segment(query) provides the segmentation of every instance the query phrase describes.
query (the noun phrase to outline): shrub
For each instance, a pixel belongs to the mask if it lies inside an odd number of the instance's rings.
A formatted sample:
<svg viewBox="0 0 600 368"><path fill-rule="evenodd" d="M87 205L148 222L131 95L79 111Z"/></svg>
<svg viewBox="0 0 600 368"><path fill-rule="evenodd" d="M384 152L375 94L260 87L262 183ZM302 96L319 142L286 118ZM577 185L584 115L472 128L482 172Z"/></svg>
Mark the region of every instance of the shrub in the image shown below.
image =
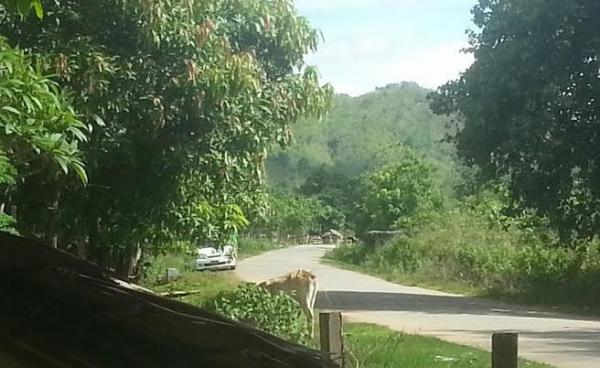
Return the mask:
<svg viewBox="0 0 600 368"><path fill-rule="evenodd" d="M310 340L310 327L297 302L290 296L282 293L273 294L253 284L245 284L231 291L226 291L220 294L211 302L207 303L207 308L227 317L241 322L290 341L302 344L308 344Z"/></svg>
<svg viewBox="0 0 600 368"><path fill-rule="evenodd" d="M464 290L465 286L488 295L535 303L565 304L585 306L600 306L600 285L597 281L600 277L600 240L587 242L577 249L557 246L557 237L544 226L544 221L529 214L524 214L516 218L508 218L502 215L502 204L487 193L478 197L468 199L462 204L431 216L431 221L414 228L405 238L392 240L379 246L353 246L336 249L330 256L335 259L347 263L357 265L370 271L401 282L422 282Z"/></svg>

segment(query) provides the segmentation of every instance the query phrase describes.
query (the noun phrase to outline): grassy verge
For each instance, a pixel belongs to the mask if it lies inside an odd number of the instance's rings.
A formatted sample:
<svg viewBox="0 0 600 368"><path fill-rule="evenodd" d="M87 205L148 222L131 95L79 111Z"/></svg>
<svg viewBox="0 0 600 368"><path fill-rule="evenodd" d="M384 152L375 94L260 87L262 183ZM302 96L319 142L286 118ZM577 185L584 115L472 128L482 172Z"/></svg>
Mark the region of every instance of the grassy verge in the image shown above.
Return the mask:
<svg viewBox="0 0 600 368"><path fill-rule="evenodd" d="M599 294L596 286L586 288L573 281L576 277L570 278L559 272L544 277L523 275L516 267L526 268L526 265L514 266L519 264L509 259L511 266L504 268L503 274L494 272L483 272L475 277L462 276L472 270L469 266L462 265L451 257L439 257L434 261L427 259L427 254L423 255L422 265L414 269L407 269L397 265L394 258L382 256L385 247L394 249L399 245L391 243L366 255L363 249L358 251L359 257L352 255L357 250L337 249L329 252L322 261L336 267L374 276L391 282L408 286L413 286L485 299L530 306L543 311L564 313L588 317L600 317L599 303L590 301L590 296ZM502 269L502 261L498 261L496 265L500 264ZM537 263L544 263L541 258ZM553 293L551 286L555 287Z"/></svg>
<svg viewBox="0 0 600 368"><path fill-rule="evenodd" d="M206 301L213 300L220 292L231 290L241 283L233 272L220 272L216 273L208 272L186 272L182 274L180 279L163 285L157 284L145 285L155 292L190 291L201 291L195 294L178 298L180 301L200 307L205 307Z"/></svg>
<svg viewBox="0 0 600 368"><path fill-rule="evenodd" d="M489 368L490 354L484 351L460 345L444 342L435 338L404 334L382 327L374 325L349 323L344 325L344 330L348 367L359 368L367 367L372 368L390 368L394 367L411 368L468 368ZM158 292L193 290L201 290L201 293L178 298L183 302L202 307L207 307L206 303L213 300L219 294L225 291L231 291L242 282L231 272L184 272L179 280L164 285L152 284L146 285ZM547 368L551 366L523 361L520 367L535 368ZM317 325L315 342L308 345L313 348L318 348L318 327Z"/></svg>
<svg viewBox="0 0 600 368"><path fill-rule="evenodd" d="M491 356L489 352L461 345L445 342L436 338L404 334L379 326L367 324L345 324L346 363L353 368L390 368L394 367L411 368L490 368ZM552 368L548 365L522 360L519 366L523 368Z"/></svg>
<svg viewBox="0 0 600 368"><path fill-rule="evenodd" d="M269 240L258 240L247 238L242 238L239 243L238 250L238 255L239 259L243 259L255 256L263 253L269 251L281 248L283 246L273 242Z"/></svg>
<svg viewBox="0 0 600 368"><path fill-rule="evenodd" d="M388 273L361 265L349 263L334 258L330 251L321 261L324 263L338 268L356 272L380 278L390 282L407 286L419 287L428 289L474 297L481 297L485 298L488 294L486 290L472 285L454 281L446 280L435 280L429 279L422 275L415 274L415 275L399 273Z"/></svg>

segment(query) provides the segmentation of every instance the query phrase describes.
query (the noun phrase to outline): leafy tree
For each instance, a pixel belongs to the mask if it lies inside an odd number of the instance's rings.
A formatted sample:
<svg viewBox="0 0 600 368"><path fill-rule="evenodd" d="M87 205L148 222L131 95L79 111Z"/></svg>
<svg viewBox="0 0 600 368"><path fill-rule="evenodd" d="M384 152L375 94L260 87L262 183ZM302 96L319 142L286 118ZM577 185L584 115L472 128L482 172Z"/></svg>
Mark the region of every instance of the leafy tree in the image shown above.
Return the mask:
<svg viewBox="0 0 600 368"><path fill-rule="evenodd" d="M4 5L7 9L11 11L20 13L22 15L26 15L33 9L38 17L41 18L43 17L43 8L41 0L1 0L0 4Z"/></svg>
<svg viewBox="0 0 600 368"><path fill-rule="evenodd" d="M333 101L334 105L329 115L321 122L314 119L308 120L294 129L294 144L284 150L274 151L269 157L267 164L270 184L278 188L299 188L304 186L305 182L322 170L330 171L333 182L358 177L386 165L392 164L405 146L428 158L436 168L445 192L452 193L455 186L461 183L456 168L460 166L455 157L454 147L443 140L448 131L446 126L452 119L435 115L428 106L427 95L430 91L413 83L391 84L359 97L352 97L345 95L336 95Z"/></svg>
<svg viewBox="0 0 600 368"><path fill-rule="evenodd" d="M407 229L423 215L441 204L438 190L433 178L433 168L408 149L404 149L402 156L398 158L397 163L386 167L366 176L363 185L364 197L361 204L363 219L359 224L359 233L363 233L369 230Z"/></svg>
<svg viewBox="0 0 600 368"><path fill-rule="evenodd" d="M321 231L319 222L323 207L319 201L313 198L309 197L293 195L271 195L269 202L270 208L266 224L266 229L276 232L280 235L289 234L297 236L302 236L312 232L317 232Z"/></svg>
<svg viewBox="0 0 600 368"><path fill-rule="evenodd" d="M57 85L42 74L39 68L34 68L22 52L15 50L8 46L4 40L0 39L0 184L14 184L19 176L24 177L44 169L41 165L48 165L47 161L54 161L54 171L59 168L66 173L70 170L75 171L85 183L87 179L78 151L78 143L86 140L87 128L77 117L64 95L59 92Z"/></svg>
<svg viewBox="0 0 600 368"><path fill-rule="evenodd" d="M15 204L14 198L16 187L33 178L42 178L46 184L57 188L72 180L63 174L74 172L79 176L80 182L71 184L80 186L88 180L81 159L79 143L87 141L88 128L79 120L70 105L68 98L58 90L58 86L44 75L38 66L33 66L30 59L21 52L12 48L0 36L0 192L4 199L2 207L8 204ZM1 229L13 229L15 220L2 213ZM52 201L50 194L47 198ZM49 226L55 225L49 222Z"/></svg>
<svg viewBox="0 0 600 368"><path fill-rule="evenodd" d="M88 187L70 186L51 196L57 189L43 181L41 176L32 178L19 187L18 199L24 216L23 231L45 233L51 231L45 221L48 216L38 209L48 207L47 197L58 198L55 214L62 244L79 247L93 259L127 274L131 267L130 260L138 246L154 252L156 246L194 233L195 221L180 220L200 208L206 209L205 214L225 212L239 218L236 208L247 209L258 205L267 148L276 142L284 146L291 141L290 126L301 117L321 114L327 107L331 92L329 87L322 87L313 68L304 66L303 55L317 46L318 34L285 0L151 1L110 0L101 2L64 1L46 4L44 19L1 14L0 29L10 42L39 56L44 69L53 71L62 87L73 93L75 106L87 125L97 124L84 148L89 178ZM223 217L211 216L213 229L223 229Z"/></svg>
<svg viewBox="0 0 600 368"><path fill-rule="evenodd" d="M439 114L451 114L459 112L461 117L454 138L460 155L471 164L479 166L486 178L506 177L515 208L534 208L540 214L549 218L564 240L593 237L600 233L600 77L600 29L597 22L600 16L600 2L592 0L533 0L529 1L507 0L480 0L473 12L477 30L471 34L471 52L475 57L475 62L459 79L444 86L432 97L432 106Z"/></svg>

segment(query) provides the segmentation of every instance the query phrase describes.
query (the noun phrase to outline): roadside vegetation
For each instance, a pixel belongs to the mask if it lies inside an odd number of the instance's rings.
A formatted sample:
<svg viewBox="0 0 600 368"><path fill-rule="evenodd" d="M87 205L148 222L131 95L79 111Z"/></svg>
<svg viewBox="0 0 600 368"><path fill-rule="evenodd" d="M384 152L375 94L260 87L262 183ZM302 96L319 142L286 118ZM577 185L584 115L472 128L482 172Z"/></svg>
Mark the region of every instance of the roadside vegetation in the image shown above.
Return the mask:
<svg viewBox="0 0 600 368"><path fill-rule="evenodd" d="M345 324L346 362L351 368L378 368L391 367L414 368L489 368L491 363L491 356L489 352L456 344L445 342L435 338L411 335L393 331L383 327L367 324ZM549 365L522 360L518 363L520 368L551 368Z"/></svg>
<svg viewBox="0 0 600 368"><path fill-rule="evenodd" d="M397 281L519 302L563 307L572 311L600 312L600 289L595 281L600 275L600 200L599 101L592 97L600 91L597 75L600 59L583 56L600 53L589 14L599 15L600 8L589 3L531 1L526 3L510 1L481 1L472 9L476 28L470 37L475 63L459 78L432 92L410 83L390 85L359 97L335 95L333 111L323 123L311 120L297 129L296 145L270 156L268 168L271 189L286 196L320 202L338 216L334 222L315 215L314 232L333 226L347 234L356 235L362 241L358 245L339 248L329 256L336 262ZM550 59L547 55L549 49L557 50ZM551 31L544 24L554 24Z"/></svg>
<svg viewBox="0 0 600 368"><path fill-rule="evenodd" d="M598 311L600 290L595 280L600 276L600 243L588 241L583 248L572 248L549 244L557 239L548 238L549 231L528 227L526 219L498 218L501 202L489 195L466 198L464 203L456 207L439 211L429 216L426 223L415 227L406 235L372 244L361 244L338 247L327 256L331 261L396 282L433 288L441 290L530 304L555 306L571 311L589 312Z"/></svg>
<svg viewBox="0 0 600 368"><path fill-rule="evenodd" d="M276 335L288 340L318 349L318 329L314 339L310 339L310 327L295 300L285 294L273 295L253 285L241 282L232 272L185 272L178 281L162 284L151 284L145 285L157 292L182 291L196 290L202 292L187 296L177 297L180 301L201 307ZM346 353L345 360L349 367L358 368L398 367L419 368L423 367L456 368L488 368L490 363L490 354L482 350L445 342L436 338L419 336L396 332L384 327L367 324L345 323L344 328L344 337ZM541 368L550 366L522 360L520 368Z"/></svg>

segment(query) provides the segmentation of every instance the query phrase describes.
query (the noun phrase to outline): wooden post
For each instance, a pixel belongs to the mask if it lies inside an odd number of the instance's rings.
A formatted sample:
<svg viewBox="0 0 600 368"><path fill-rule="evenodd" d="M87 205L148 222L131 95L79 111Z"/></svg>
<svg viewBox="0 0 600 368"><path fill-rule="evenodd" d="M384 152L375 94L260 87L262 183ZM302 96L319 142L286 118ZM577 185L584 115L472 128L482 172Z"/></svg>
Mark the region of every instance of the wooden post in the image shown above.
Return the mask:
<svg viewBox="0 0 600 368"><path fill-rule="evenodd" d="M343 352L342 323L342 317L340 312L333 312L329 313L319 313L320 342L321 352L327 356L336 364L340 367L344 367Z"/></svg>
<svg viewBox="0 0 600 368"><path fill-rule="evenodd" d="M518 333L494 333L492 336L492 368L518 368Z"/></svg>

